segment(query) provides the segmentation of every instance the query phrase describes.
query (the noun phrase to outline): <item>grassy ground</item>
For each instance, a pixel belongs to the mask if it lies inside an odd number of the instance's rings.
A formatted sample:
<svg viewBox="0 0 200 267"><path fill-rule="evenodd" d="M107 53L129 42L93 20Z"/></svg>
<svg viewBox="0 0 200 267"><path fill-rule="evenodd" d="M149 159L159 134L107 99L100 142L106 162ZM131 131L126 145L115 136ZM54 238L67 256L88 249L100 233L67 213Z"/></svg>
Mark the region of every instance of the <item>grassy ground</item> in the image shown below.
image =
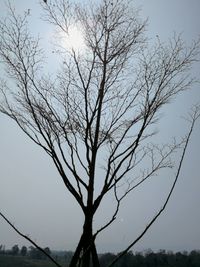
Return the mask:
<svg viewBox="0 0 200 267"><path fill-rule="evenodd" d="M0 255L0 266L3 267L55 267L55 265L53 263L46 260L32 260L25 257L5 255ZM64 266L64 264L61 265Z"/></svg>

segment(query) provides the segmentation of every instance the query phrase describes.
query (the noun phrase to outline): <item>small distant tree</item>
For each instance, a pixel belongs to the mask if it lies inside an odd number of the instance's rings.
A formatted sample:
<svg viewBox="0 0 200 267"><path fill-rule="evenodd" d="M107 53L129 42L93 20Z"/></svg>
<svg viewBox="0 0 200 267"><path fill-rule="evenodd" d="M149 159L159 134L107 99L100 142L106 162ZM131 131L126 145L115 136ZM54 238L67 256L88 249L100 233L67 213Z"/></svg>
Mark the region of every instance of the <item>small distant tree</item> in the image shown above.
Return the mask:
<svg viewBox="0 0 200 267"><path fill-rule="evenodd" d="M99 260L100 262L100 266L102 267L104 267L109 266L107 265L115 259L115 255L111 253L106 253L102 255L101 255Z"/></svg>
<svg viewBox="0 0 200 267"><path fill-rule="evenodd" d="M35 247L31 246L29 248L29 257L33 259L36 259L37 257L37 249Z"/></svg>
<svg viewBox="0 0 200 267"><path fill-rule="evenodd" d="M43 248L43 250L45 253L45 254L40 250L32 246L30 246L29 256L34 259L38 259L42 260L47 258L47 255L51 255L51 251L50 251L49 247Z"/></svg>
<svg viewBox="0 0 200 267"><path fill-rule="evenodd" d="M51 255L51 251L49 247L45 247L47 248L44 248L44 251L49 255ZM45 256L45 258L46 258L46 257Z"/></svg>
<svg viewBox="0 0 200 267"><path fill-rule="evenodd" d="M14 245L11 250L11 254L15 256L18 255L19 251L19 249L18 245Z"/></svg>
<svg viewBox="0 0 200 267"><path fill-rule="evenodd" d="M1 244L0 247L0 254L5 254L5 246Z"/></svg>
<svg viewBox="0 0 200 267"><path fill-rule="evenodd" d="M27 254L27 247L26 246L22 246L22 247L20 252L21 256L26 256Z"/></svg>
<svg viewBox="0 0 200 267"><path fill-rule="evenodd" d="M159 122L161 109L181 93L192 86L193 81L188 72L198 56L199 42L193 42L190 47L186 47L180 36L173 37L166 45L157 38L155 45L151 48L145 36L146 22L139 19L138 12L133 8L132 1L120 0L103 0L94 2L89 6L81 4L79 6L67 0L40 1L44 12L43 19L53 25L68 38L70 33L69 29L75 25L80 28L84 39L84 52L77 51L72 47L61 47L61 42L55 51L61 58L61 66L57 73L48 76L44 61L44 55L40 47L40 40L31 36L27 23L30 12L25 12L23 16L16 15L14 8L9 5L9 16L0 23L0 58L6 69L6 74L1 83L1 93L0 112L10 117L33 142L44 150L53 162L66 188L78 204L84 216L82 233L69 266L73 267L77 266L90 267L92 262L95 267L100 266L96 248L96 239L98 235L115 221L124 199L146 181L155 175L161 175L161 170L175 167L170 158L179 148L183 151L173 185L163 206L156 216L150 220L146 228L118 257L122 256L141 238L160 215L165 208L176 184L189 139L196 120L199 116L199 109L195 107L190 117L191 128L187 136L182 141L158 146L154 125ZM110 214L110 219L98 229L94 229L94 218L105 197L110 194L114 196L116 207Z"/></svg>

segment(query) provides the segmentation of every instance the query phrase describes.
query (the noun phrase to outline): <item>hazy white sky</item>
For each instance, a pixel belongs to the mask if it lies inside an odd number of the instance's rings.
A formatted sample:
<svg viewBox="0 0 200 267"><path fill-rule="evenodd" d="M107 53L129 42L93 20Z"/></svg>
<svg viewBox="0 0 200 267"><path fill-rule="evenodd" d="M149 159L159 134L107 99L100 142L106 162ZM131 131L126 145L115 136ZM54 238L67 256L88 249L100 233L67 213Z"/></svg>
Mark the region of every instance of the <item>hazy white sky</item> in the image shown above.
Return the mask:
<svg viewBox="0 0 200 267"><path fill-rule="evenodd" d="M11 120L0 114L0 210L11 219L20 230L29 235L42 246L48 246L53 249L59 249L74 250L80 234L83 218L78 206L69 195L49 158L25 136ZM136 245L135 249L151 248L156 249L188 250L200 248L200 214L199 210L200 196L200 177L199 173L200 143L200 128L198 124L193 134L192 142L190 144L180 179L173 196L165 212L152 227L143 239ZM162 205L172 180L167 176L159 177L146 184L124 202L119 218L97 241L97 245L100 251L117 251L123 248L140 233L150 219ZM135 0L135 6L141 7L141 17L149 17L148 36L154 40L158 34L162 40L168 40L168 37L172 36L174 31L183 33L183 37L189 45L191 40L200 36L200 19L199 15L200 5L200 0ZM184 129L188 125L180 117L185 114L192 104L200 100L200 90L199 85L195 85L192 91L187 92L166 108L163 117L164 121L161 126L161 138L165 139L170 135L184 135ZM45 30L49 31L48 27L40 26L39 21L41 10L37 0L13 0L13 2L21 12L30 8L33 17L30 28L36 32L41 28L44 37ZM15 244L29 244L21 238L0 218L0 244L4 244L9 247ZM100 212L95 221L96 225L101 225L105 217L109 215L112 205L109 201ZM199 77L199 65L192 70ZM1 16L5 15L5 8L0 9ZM1 5L5 2L0 0Z"/></svg>

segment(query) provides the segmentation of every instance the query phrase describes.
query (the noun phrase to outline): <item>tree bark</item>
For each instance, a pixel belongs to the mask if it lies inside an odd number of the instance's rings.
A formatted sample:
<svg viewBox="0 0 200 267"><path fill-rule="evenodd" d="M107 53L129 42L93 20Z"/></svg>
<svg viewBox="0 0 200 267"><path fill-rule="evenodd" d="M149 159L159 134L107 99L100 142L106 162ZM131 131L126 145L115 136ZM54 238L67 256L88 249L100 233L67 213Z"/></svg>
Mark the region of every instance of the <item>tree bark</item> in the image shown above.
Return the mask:
<svg viewBox="0 0 200 267"><path fill-rule="evenodd" d="M93 235L93 229L92 224L93 220L93 216L91 213L87 213L89 214L85 215L85 220L83 228L83 233L73 256L70 264L69 267L78 267L76 266L85 267L89 267L91 266L96 267L100 267L100 265L96 248L95 241Z"/></svg>

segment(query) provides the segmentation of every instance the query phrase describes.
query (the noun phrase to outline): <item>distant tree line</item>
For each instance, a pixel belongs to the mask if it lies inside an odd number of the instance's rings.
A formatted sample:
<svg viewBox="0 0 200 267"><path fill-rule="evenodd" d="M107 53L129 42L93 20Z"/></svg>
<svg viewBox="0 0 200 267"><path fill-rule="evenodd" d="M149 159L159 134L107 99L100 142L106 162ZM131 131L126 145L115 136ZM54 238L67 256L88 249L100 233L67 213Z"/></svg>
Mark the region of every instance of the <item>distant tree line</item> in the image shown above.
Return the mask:
<svg viewBox="0 0 200 267"><path fill-rule="evenodd" d="M130 251L123 257L113 266L118 267L177 267L200 267L200 250L193 250L190 252L185 251L181 252L176 252L171 251L159 250L158 252L154 252L150 249L143 252L136 252L134 253ZM7 255L28 257L35 260L45 260L46 258L44 254L43 254L37 249L31 246L28 248L25 246L20 247L18 245L14 245L10 250L6 250L4 245L0 245L0 255ZM69 263L74 253L70 251L53 251L52 253L48 246L44 250L49 254L53 254L57 260L61 260L67 264ZM100 255L99 254L100 267L107 267L113 261L117 254L111 253L105 253Z"/></svg>
<svg viewBox="0 0 200 267"><path fill-rule="evenodd" d="M23 257L27 256L33 259L46 259L46 256L40 251L32 246L31 245L28 249L26 246L22 246L20 249L19 247L16 243L10 250L6 250L4 245L0 245L0 255L6 255L19 256L23 256ZM50 249L47 247L43 249L45 250L45 252L50 255L51 253Z"/></svg>
<svg viewBox="0 0 200 267"><path fill-rule="evenodd" d="M183 252L179 252L175 253L171 251L169 252L164 251L166 250L159 250L161 251L155 253L151 250L148 250L142 253L138 252L134 253L130 252L129 252L117 262L114 266L115 267L199 267L200 265L200 251L198 251L194 250L189 253L185 251ZM106 253L101 255L100 260L100 266L103 267L107 267L113 261L116 256L115 254L110 253Z"/></svg>

